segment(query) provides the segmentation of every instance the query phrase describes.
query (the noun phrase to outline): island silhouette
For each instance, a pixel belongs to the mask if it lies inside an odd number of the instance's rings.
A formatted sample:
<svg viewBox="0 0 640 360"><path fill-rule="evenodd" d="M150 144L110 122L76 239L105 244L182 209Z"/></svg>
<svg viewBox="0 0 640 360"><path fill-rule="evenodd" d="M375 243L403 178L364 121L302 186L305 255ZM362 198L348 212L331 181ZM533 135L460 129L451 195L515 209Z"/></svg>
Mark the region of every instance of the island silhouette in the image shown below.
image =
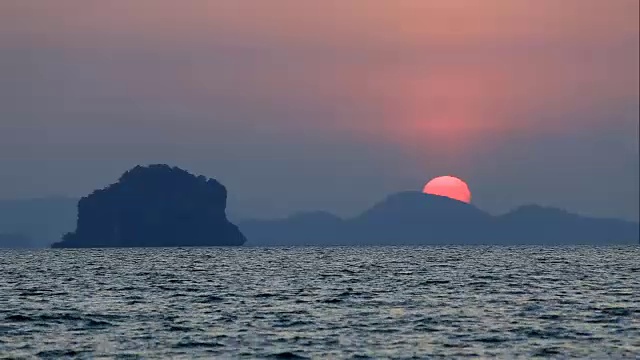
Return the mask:
<svg viewBox="0 0 640 360"><path fill-rule="evenodd" d="M251 246L414 245L575 245L639 244L640 239L640 225L636 222L580 216L560 209L533 205L522 206L504 215L494 216L468 203L441 196L409 191L392 194L359 215L351 218L344 218L322 211L298 213L286 218L271 220L245 220L234 226L226 217L227 189L216 180L194 175L180 168L162 164L138 166L124 173L116 183L96 191L77 202L77 217L75 230L64 235L62 240L53 244L54 248L119 247ZM22 232L0 231L0 247L39 247L42 240ZM65 226L46 226L52 229L67 228L65 215ZM39 201L50 206L51 201Z"/></svg>
<svg viewBox="0 0 640 360"><path fill-rule="evenodd" d="M165 165L153 165L146 167L138 166L126 172L118 182L81 199L78 204L77 230L65 235L61 242L55 243L51 247L58 248L111 247L164 247L187 246L240 246L247 240L235 225L228 221L226 215L227 189L217 181L203 176L195 176L182 169Z"/></svg>

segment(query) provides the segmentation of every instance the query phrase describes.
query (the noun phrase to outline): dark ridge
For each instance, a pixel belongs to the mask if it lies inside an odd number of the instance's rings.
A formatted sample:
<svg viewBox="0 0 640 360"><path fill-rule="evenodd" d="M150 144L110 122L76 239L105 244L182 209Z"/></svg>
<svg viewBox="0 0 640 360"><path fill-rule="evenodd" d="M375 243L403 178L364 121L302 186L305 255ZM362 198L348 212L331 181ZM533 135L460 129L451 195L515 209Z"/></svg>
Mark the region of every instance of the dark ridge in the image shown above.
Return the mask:
<svg viewBox="0 0 640 360"><path fill-rule="evenodd" d="M349 246L366 245L577 245L638 244L640 237L639 224L620 220L590 218L569 213L563 210L533 205L524 206L502 216L493 216L472 205L445 197L425 194L418 192L402 192L390 196L354 218L344 219L322 212L299 214L282 220L251 220L240 224L241 229L249 238L248 246L292 246L309 245L316 246L339 245Z"/></svg>

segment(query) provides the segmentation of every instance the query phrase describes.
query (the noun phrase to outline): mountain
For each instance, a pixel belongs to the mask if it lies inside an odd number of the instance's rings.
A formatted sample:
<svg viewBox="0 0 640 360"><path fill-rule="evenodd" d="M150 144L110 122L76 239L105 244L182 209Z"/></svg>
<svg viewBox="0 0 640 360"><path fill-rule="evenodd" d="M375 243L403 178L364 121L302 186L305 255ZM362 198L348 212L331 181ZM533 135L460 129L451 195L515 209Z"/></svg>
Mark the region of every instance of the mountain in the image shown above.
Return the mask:
<svg viewBox="0 0 640 360"><path fill-rule="evenodd" d="M235 225L227 220L226 213L227 189L215 180L200 176L195 176L181 169L164 165L152 165L148 167L139 166L125 173L117 182L104 189L96 191L79 201L77 227L75 232L66 234L61 242L52 245L57 248L108 247L160 247L183 246L238 246L243 244L246 239Z"/></svg>
<svg viewBox="0 0 640 360"><path fill-rule="evenodd" d="M77 212L77 199L61 197L49 197L48 198L5 200L0 200L0 233L9 234L13 237L17 235L31 239L25 247L48 247L52 243L59 240L61 236L74 228ZM8 234L5 240L0 240L0 247L8 241ZM12 247L21 244L12 241Z"/></svg>
<svg viewBox="0 0 640 360"><path fill-rule="evenodd" d="M492 229L493 220L491 216L476 207L450 198L416 192L403 192L390 196L355 218L349 221L350 236L355 237L359 243L384 244L419 244L425 242L451 244L481 242L493 236Z"/></svg>
<svg viewBox="0 0 640 360"><path fill-rule="evenodd" d="M536 205L526 205L497 218L497 223L500 230L501 240L506 243L541 244L587 244L591 245L610 244L638 244L640 235L639 224L615 219L604 219L579 216L556 208L544 207Z"/></svg>
<svg viewBox="0 0 640 360"><path fill-rule="evenodd" d="M640 228L638 224L617 220L588 218L572 214L558 209L535 206L525 206L501 216L493 216L472 205L443 197L415 192L403 192L390 196L358 216L348 219L341 219L328 213L306 213L279 220L254 220L242 222L239 226L249 239L247 245L256 246L329 245L395 245L500 244L504 245L525 244L638 244Z"/></svg>

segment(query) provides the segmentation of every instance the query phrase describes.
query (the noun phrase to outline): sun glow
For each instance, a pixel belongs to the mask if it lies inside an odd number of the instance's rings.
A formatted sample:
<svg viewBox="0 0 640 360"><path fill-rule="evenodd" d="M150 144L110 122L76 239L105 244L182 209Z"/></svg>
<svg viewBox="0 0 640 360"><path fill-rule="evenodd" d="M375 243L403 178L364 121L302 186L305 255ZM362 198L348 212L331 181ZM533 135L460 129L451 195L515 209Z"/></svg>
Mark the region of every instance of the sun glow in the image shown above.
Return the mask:
<svg viewBox="0 0 640 360"><path fill-rule="evenodd" d="M466 203L470 203L472 197L471 192L467 184L462 180L456 177L450 176L441 176L443 177L438 177L428 182L422 191L427 194L442 196L448 197Z"/></svg>

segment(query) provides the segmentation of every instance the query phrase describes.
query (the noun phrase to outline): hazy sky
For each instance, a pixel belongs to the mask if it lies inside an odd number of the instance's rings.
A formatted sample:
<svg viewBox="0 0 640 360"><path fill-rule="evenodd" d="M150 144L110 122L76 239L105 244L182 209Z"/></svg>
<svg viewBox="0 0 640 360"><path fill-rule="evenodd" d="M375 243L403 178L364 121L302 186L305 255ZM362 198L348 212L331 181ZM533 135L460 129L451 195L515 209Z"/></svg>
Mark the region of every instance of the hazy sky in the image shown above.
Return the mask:
<svg viewBox="0 0 640 360"><path fill-rule="evenodd" d="M109 0L0 0L0 199L54 195L80 196L115 181L122 172L136 164L167 163L221 180L230 191L232 212L250 216L273 217L300 210L330 210L342 215L355 214L391 192L420 188L433 176L451 174L467 179L477 205L496 214L525 203L552 205L585 214L638 219L639 207L639 2L635 0L344 0L302 1L296 0Z"/></svg>

